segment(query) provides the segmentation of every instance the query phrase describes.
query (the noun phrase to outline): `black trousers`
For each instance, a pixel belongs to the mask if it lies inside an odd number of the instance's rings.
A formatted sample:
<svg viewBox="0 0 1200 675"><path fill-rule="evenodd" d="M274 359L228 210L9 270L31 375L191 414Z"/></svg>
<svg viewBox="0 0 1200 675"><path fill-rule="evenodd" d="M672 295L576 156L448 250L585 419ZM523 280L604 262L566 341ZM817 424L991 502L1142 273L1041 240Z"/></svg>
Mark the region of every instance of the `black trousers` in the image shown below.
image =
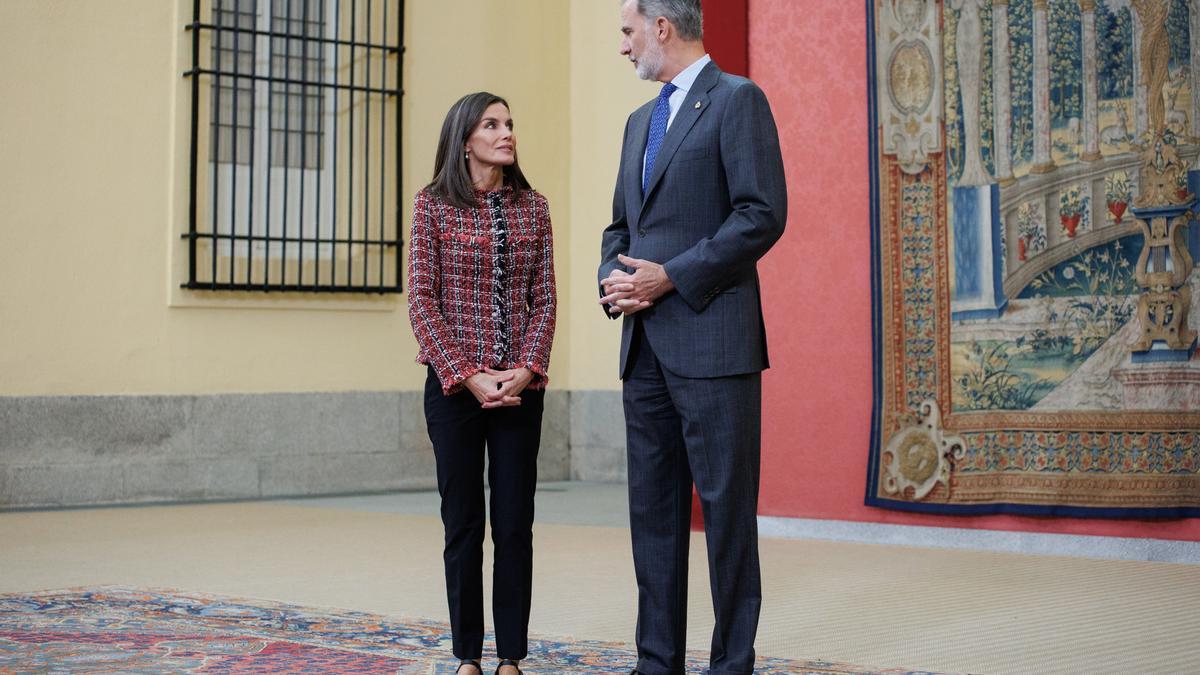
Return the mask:
<svg viewBox="0 0 1200 675"><path fill-rule="evenodd" d="M494 553L492 602L498 658L523 659L527 654L527 631L532 591L532 531L537 458L545 391L527 390L521 393L522 405L484 410L469 391L444 396L437 376L430 370L425 387L425 416L436 459L441 515L445 530L444 562L454 656L460 659L481 659L484 631L483 608L483 542L486 523L483 480L485 447L488 454L487 475L490 491L491 530Z"/></svg>

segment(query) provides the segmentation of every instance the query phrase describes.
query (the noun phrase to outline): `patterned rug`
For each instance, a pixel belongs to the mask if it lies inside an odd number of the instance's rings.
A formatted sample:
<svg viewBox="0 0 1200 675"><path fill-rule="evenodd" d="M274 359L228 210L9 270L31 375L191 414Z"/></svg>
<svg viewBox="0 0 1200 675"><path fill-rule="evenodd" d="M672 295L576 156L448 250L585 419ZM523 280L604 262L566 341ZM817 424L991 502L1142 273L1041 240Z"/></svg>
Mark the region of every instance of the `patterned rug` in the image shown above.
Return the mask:
<svg viewBox="0 0 1200 675"><path fill-rule="evenodd" d="M386 617L351 611L317 609L271 602L167 591L104 587L0 596L0 673L407 673L453 673L457 663L450 655L449 625L436 621ZM526 673L627 673L636 657L628 644L553 638L533 637L529 657L522 665ZM756 672L765 674L820 673L916 673L901 669L878 670L837 663L760 658ZM702 672L706 655L689 654L688 672ZM490 634L484 652L495 653Z"/></svg>

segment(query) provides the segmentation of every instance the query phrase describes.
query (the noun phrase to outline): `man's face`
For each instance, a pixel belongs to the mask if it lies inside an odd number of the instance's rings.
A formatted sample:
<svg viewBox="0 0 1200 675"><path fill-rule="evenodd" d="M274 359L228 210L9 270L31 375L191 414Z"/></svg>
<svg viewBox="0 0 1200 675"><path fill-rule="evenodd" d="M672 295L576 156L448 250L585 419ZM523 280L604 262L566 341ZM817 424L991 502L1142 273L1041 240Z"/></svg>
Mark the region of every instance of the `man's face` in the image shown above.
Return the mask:
<svg viewBox="0 0 1200 675"><path fill-rule="evenodd" d="M622 38L619 52L634 63L639 77L646 80L657 80L663 64L663 52L652 30L653 28L637 10L637 0L627 0L621 7L621 26Z"/></svg>

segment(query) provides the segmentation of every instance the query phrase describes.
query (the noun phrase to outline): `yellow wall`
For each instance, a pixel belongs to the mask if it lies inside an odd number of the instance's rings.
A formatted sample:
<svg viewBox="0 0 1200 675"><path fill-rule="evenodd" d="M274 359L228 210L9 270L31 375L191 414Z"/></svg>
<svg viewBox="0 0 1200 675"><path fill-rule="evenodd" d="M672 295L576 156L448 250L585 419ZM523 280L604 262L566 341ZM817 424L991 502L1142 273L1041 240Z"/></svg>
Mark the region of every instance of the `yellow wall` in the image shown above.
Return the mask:
<svg viewBox="0 0 1200 675"><path fill-rule="evenodd" d="M151 394L416 389L425 371L411 362L415 352L402 296L375 298L192 293L180 291L179 234L186 230L189 88L181 73L188 67L190 1L130 0L120 3L61 0L6 0L0 3L0 238L0 395ZM596 309L594 275L600 231L608 222L621 130L627 113L654 94L617 52L617 3L591 0L518 0L502 3L467 0L408 0L406 20L404 178L405 236L410 197L430 177L437 132L449 105L464 93L486 88L509 99L517 125L522 168L550 201L555 227L561 312L552 369L556 388L615 388L616 328Z"/></svg>
<svg viewBox="0 0 1200 675"><path fill-rule="evenodd" d="M614 1L573 0L570 27L571 63L570 85L571 189L570 220L573 234L569 263L574 284L564 293L560 293L561 311L568 315L573 336L567 346L572 389L618 389L617 371L620 322L606 319L598 304L597 271L601 231L611 222L613 190L619 163L620 146L626 118L637 107L656 96L658 87L638 79L631 63L619 53L619 3Z"/></svg>

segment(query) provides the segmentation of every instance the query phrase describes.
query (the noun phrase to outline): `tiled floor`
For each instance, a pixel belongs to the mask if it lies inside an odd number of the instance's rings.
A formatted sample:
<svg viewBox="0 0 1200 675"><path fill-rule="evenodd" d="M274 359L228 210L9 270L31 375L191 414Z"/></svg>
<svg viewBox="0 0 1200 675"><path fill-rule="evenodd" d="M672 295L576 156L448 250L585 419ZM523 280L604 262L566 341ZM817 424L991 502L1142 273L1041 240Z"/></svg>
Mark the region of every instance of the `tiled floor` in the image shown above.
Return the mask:
<svg viewBox="0 0 1200 675"><path fill-rule="evenodd" d="M761 542L765 599L757 649L767 655L976 673L1200 673L1200 565L1119 561L765 538ZM0 592L111 584L178 589L445 620L437 498L433 492L261 502L0 513ZM559 483L541 486L535 546L535 594L531 630L543 634L626 641L633 635L635 593L622 485ZM689 646L704 649L711 626L702 535L693 535Z"/></svg>

